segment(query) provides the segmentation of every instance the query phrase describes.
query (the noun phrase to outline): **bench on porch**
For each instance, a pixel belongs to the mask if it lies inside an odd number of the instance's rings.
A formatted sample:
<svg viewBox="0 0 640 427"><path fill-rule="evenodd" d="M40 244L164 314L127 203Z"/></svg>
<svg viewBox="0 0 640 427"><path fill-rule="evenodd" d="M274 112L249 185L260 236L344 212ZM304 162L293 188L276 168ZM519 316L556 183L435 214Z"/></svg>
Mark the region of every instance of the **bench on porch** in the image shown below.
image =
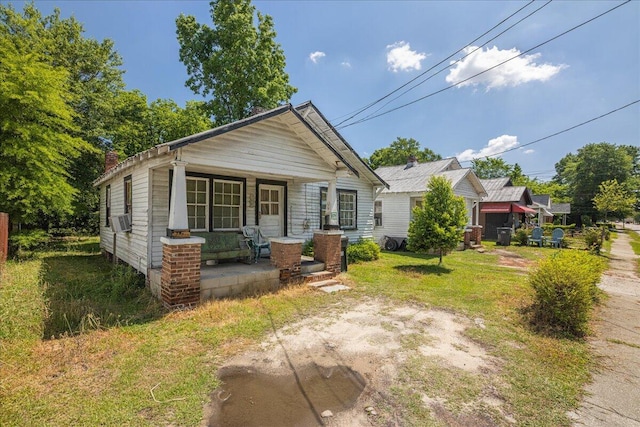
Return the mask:
<svg viewBox="0 0 640 427"><path fill-rule="evenodd" d="M191 236L201 237L205 239L205 243L201 247L201 261L243 258L244 261L250 263L251 261L252 252L242 233L234 232L191 232Z"/></svg>

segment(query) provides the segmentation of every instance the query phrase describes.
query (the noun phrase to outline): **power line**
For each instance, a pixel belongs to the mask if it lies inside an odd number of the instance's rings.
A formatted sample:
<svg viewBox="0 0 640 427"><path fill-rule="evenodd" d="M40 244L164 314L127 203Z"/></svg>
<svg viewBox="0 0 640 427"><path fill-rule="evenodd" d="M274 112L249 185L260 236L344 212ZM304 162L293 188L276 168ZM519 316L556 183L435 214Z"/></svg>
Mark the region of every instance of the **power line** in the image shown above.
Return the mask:
<svg viewBox="0 0 640 427"><path fill-rule="evenodd" d="M527 143L497 153L493 153L489 155L477 157L476 159L482 159L503 154L512 151L519 149L523 147L529 146L542 141L553 137L577 128L610 115L640 102L640 98L627 104L603 114L562 130L549 135ZM466 160L460 163L471 162L471 160Z"/></svg>
<svg viewBox="0 0 640 427"><path fill-rule="evenodd" d="M443 67L420 82L412 86L387 102L369 115L364 117L364 119L369 118L392 102L398 99L410 91L414 89L456 64L457 64L477 51L481 49L522 22L538 12L551 3L551 0L549 0L540 7L516 22L479 46L477 46L465 55L453 62ZM421 74L416 78L420 77L453 56L452 55L435 65L428 70ZM472 46L482 35L470 43L466 46ZM462 48L455 53L458 53L465 48ZM491 30L483 34L483 36L490 32ZM495 25L492 30L497 27ZM407 83L411 83L414 79ZM516 14L514 13L509 18ZM522 7L518 12L523 9Z"/></svg>
<svg viewBox="0 0 640 427"><path fill-rule="evenodd" d="M358 109L351 113L345 115L352 114L351 116L337 123L336 127L354 118L358 115L377 104L413 82L462 51L466 47L472 44L492 31L532 4L536 0L532 0L516 11L470 42L450 55L412 79L380 98ZM518 22L485 43L488 43L504 33L533 14L533 13L518 21ZM412 88L414 88L436 75L441 71L438 72L417 85ZM551 2L549 1L544 5L535 11L534 13ZM398 96L402 96L405 92Z"/></svg>
<svg viewBox="0 0 640 427"><path fill-rule="evenodd" d="M411 105L430 97L443 92L475 78L509 62L553 41L589 23L597 19L630 2L632 0L626 0L626 1L608 10L561 33L508 59L465 79L419 98L394 108L390 109L378 114L364 118L343 126L337 126L336 129L341 129L368 121L382 116Z"/></svg>

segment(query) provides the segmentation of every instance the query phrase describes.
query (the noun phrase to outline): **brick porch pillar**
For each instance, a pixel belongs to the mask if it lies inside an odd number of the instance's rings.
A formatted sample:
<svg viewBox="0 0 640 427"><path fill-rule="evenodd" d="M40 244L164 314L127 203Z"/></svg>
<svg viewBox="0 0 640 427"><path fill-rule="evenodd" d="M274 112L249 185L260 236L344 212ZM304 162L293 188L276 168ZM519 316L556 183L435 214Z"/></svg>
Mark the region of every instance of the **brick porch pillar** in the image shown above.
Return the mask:
<svg viewBox="0 0 640 427"><path fill-rule="evenodd" d="M325 265L325 270L338 274L341 272L341 238L344 233L340 230L318 230L314 232L314 257L316 261L323 262Z"/></svg>
<svg viewBox="0 0 640 427"><path fill-rule="evenodd" d="M476 246L481 244L482 226L480 225L475 225L473 226L472 227L471 240L475 242Z"/></svg>
<svg viewBox="0 0 640 427"><path fill-rule="evenodd" d="M470 248L471 244L471 240L472 229L467 227L464 231L464 247L465 249Z"/></svg>
<svg viewBox="0 0 640 427"><path fill-rule="evenodd" d="M184 239L176 239L161 237L163 249L161 280L161 299L165 307L171 309L178 309L194 307L200 300L200 277L201 255L201 246L206 240L198 236Z"/></svg>
<svg viewBox="0 0 640 427"><path fill-rule="evenodd" d="M302 279L301 272L302 240L287 238L270 238L271 249L270 260L272 265L280 270L280 282L282 285L299 283Z"/></svg>

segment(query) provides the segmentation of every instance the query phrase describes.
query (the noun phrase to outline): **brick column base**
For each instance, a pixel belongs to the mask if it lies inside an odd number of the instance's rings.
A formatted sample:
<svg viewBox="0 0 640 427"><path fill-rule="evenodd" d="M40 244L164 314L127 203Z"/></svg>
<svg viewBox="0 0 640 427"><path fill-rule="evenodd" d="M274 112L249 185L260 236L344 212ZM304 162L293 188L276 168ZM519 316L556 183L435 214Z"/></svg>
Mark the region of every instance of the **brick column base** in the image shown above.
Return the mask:
<svg viewBox="0 0 640 427"><path fill-rule="evenodd" d="M468 228L467 227L464 231L464 248L466 249L470 247L471 245L471 240L472 229Z"/></svg>
<svg viewBox="0 0 640 427"><path fill-rule="evenodd" d="M475 226L472 226L471 240L475 242L476 246L481 244L482 226L478 225L473 225Z"/></svg>
<svg viewBox="0 0 640 427"><path fill-rule="evenodd" d="M338 274L341 272L341 238L344 232L340 231L333 231L326 230L322 231L314 231L314 260L325 263L325 270Z"/></svg>
<svg viewBox="0 0 640 427"><path fill-rule="evenodd" d="M270 260L272 265L280 270L280 283L284 285L287 284L295 284L302 281L301 270L302 241L297 239L281 238L270 238L271 251Z"/></svg>
<svg viewBox="0 0 640 427"><path fill-rule="evenodd" d="M173 239L162 236L163 252L161 278L161 299L165 307L171 309L181 309L195 307L200 301L200 278L201 256L201 246L204 242L203 238L195 237L184 239Z"/></svg>

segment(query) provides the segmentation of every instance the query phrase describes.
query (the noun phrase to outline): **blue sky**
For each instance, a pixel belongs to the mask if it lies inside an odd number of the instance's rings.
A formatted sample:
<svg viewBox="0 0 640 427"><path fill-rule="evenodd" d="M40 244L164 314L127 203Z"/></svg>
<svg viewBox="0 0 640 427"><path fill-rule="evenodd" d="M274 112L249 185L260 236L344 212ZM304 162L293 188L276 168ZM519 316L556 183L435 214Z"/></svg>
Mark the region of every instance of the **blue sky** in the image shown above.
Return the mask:
<svg viewBox="0 0 640 427"><path fill-rule="evenodd" d="M503 1L253 1L258 10L273 17L278 40L285 53L290 83L299 89L292 99L293 105L310 99L335 126L361 107L388 94L461 49L466 49L425 75L444 70L381 109L379 113L425 97L534 47L530 52L475 78L380 117L338 129L363 158L399 137L412 138L445 157L457 156L462 160L512 149L501 156L509 163L519 163L527 175L545 180L552 178L556 161L590 142L640 145L640 103L571 131L528 146L521 146L591 119L640 99L640 1L633 1L542 46L536 46L624 2L620 1L554 1L458 63L453 62L546 3L537 0L476 43L470 42L530 2ZM73 15L85 26L85 36L98 39L111 38L124 61L126 88L141 90L151 100L169 97L182 106L188 99L200 99L183 85L188 75L178 57L178 45L175 34L175 18L181 13L196 16L198 22L211 24L208 1L36 1L36 6L46 15L58 6L64 18ZM24 2L9 2L21 11Z"/></svg>

